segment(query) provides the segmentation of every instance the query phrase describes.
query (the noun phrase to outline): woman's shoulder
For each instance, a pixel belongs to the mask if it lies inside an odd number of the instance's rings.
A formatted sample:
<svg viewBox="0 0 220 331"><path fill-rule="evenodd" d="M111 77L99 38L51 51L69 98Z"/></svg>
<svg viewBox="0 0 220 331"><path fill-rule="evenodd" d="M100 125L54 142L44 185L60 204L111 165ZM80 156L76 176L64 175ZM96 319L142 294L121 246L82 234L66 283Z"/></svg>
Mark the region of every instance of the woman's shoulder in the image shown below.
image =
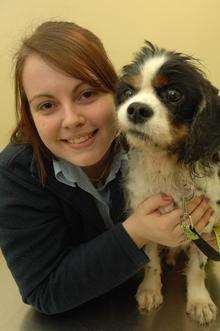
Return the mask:
<svg viewBox="0 0 220 331"><path fill-rule="evenodd" d="M29 144L9 144L1 151L0 156L0 166L4 168L11 169L15 167L18 165L26 167L30 165L33 159L33 150L31 145Z"/></svg>

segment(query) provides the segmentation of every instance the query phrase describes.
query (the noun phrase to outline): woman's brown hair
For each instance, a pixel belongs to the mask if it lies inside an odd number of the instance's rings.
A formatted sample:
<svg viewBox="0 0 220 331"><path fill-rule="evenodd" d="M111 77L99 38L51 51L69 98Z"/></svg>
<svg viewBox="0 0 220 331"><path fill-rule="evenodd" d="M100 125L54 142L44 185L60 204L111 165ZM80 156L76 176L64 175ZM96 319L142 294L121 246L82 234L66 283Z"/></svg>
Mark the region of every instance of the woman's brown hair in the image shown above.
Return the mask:
<svg viewBox="0 0 220 331"><path fill-rule="evenodd" d="M103 92L109 93L114 93L117 80L117 76L111 63L99 38L88 30L70 22L55 22L49 21L40 25L31 36L24 39L20 48L15 56L15 73L14 77L15 81L15 96L17 125L10 139L11 143L26 143L32 145L38 173L41 182L45 183L47 175L43 158L52 158L52 154L46 147L41 140L36 129L30 110L29 103L22 82L22 74L26 58L32 54L38 54L46 61L54 65L70 76L81 80L95 87Z"/></svg>

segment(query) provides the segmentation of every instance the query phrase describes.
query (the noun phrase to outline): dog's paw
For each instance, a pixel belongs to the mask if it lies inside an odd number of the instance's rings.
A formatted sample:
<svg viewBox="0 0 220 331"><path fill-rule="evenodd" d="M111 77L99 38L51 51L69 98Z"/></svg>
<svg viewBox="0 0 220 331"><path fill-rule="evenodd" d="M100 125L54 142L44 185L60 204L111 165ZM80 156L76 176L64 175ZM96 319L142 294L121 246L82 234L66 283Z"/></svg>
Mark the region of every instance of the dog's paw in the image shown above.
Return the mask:
<svg viewBox="0 0 220 331"><path fill-rule="evenodd" d="M136 294L136 299L138 303L138 306L139 310L144 311L142 310L150 311L154 309L155 309L162 304L163 300L163 296L162 296L160 291L156 290L149 289L145 289L141 288L143 289L139 289Z"/></svg>
<svg viewBox="0 0 220 331"><path fill-rule="evenodd" d="M213 302L211 301L213 300L204 301L198 300L196 301L192 301L187 303L187 307L186 311L188 315L189 313L190 318L196 321L200 324L203 325L208 324L215 320L217 312L217 308Z"/></svg>

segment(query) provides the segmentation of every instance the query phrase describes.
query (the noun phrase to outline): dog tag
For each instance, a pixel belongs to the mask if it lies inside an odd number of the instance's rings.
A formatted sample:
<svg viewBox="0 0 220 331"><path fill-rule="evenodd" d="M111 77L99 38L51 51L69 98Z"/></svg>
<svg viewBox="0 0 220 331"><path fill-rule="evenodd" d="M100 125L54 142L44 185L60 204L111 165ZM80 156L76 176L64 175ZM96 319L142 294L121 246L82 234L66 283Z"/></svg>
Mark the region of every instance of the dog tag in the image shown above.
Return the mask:
<svg viewBox="0 0 220 331"><path fill-rule="evenodd" d="M193 227L189 222L189 218L191 218L191 216L189 215L187 215L188 221L182 221L180 227L181 225L181 228L185 234L187 238L187 239L192 240L200 239L199 238L197 234L196 234L192 231ZM186 215L185 218L186 220Z"/></svg>

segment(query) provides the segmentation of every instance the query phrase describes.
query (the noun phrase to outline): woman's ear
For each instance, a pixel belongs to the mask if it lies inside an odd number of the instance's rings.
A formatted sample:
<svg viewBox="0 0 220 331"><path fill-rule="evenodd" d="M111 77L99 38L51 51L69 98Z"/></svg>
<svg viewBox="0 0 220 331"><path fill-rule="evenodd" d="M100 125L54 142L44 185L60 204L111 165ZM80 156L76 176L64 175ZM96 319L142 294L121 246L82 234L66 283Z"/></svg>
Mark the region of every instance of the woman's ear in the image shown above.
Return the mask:
<svg viewBox="0 0 220 331"><path fill-rule="evenodd" d="M215 154L220 151L220 96L216 94L218 90L210 84L209 88L210 87L208 95L205 95L204 104L203 108L198 111L191 127L189 137L185 147L185 160L187 164L192 164L198 161L202 161L200 162L207 165L213 162ZM211 94L210 92L212 87L213 89Z"/></svg>

